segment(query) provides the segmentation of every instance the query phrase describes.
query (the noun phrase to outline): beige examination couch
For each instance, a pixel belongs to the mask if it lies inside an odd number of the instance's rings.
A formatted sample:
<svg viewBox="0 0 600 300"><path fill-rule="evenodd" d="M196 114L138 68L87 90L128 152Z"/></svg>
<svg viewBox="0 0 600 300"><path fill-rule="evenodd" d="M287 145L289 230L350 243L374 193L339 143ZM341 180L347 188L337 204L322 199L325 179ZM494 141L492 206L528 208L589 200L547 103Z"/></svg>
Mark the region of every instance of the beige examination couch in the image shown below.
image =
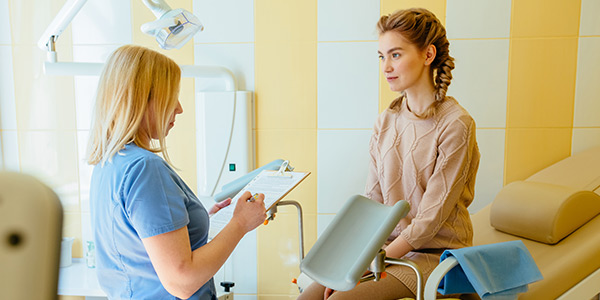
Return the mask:
<svg viewBox="0 0 600 300"><path fill-rule="evenodd" d="M474 231L474 246L521 239L531 253L542 274L544 279L529 285L529 292L518 295L520 300L531 299L589 299L600 293L600 146L574 155L556 163L542 170L523 181L512 182L504 187L498 194L492 203L472 216Z"/></svg>

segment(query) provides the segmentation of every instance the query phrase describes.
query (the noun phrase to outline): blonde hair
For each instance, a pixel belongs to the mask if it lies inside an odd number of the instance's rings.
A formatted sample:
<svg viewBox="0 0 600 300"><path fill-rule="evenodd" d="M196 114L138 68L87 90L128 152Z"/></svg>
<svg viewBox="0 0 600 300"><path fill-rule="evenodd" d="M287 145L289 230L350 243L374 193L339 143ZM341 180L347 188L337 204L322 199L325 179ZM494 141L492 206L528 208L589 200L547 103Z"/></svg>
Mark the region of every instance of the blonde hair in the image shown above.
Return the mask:
<svg viewBox="0 0 600 300"><path fill-rule="evenodd" d="M377 23L377 30L379 35L392 31L399 33L408 41L413 44L421 51L425 50L429 45L434 45L436 49L436 56L431 64L431 69L433 73L436 92L435 93L435 101L426 111L423 115L416 115L421 118L426 118L434 116L438 105L445 101L447 89L451 82L452 76L451 72L454 68L454 58L449 55L449 43L446 36L446 31L444 27L434 14L428 10L423 8L410 8L412 9L399 10L391 14L382 16ZM404 93L390 104L389 108L397 111L406 95Z"/></svg>
<svg viewBox="0 0 600 300"><path fill-rule="evenodd" d="M161 153L164 159L171 164L166 148L165 138L170 117L178 105L179 86L181 73L179 66L171 59L162 54L147 48L133 45L125 45L114 51L109 58L103 70L99 81L91 131L88 146L88 157L87 162L92 165L101 164L112 161L113 156L127 144L133 142L138 146L154 153ZM152 132L157 134L158 146L154 145Z"/></svg>

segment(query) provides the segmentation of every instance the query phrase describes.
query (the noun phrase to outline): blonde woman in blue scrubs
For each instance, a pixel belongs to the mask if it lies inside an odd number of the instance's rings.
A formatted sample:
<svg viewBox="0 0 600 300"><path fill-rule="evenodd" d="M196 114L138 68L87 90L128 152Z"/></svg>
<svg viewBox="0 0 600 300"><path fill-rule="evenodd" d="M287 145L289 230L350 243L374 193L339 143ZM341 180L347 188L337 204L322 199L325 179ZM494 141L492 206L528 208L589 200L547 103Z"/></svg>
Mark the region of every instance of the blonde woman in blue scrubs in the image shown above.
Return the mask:
<svg viewBox="0 0 600 300"><path fill-rule="evenodd" d="M216 205L208 212L172 167L166 149L165 138L175 123L175 117L183 111L178 99L181 71L175 62L160 53L143 47L128 45L119 48L110 56L100 79L88 152L88 163L95 166L92 177L90 194L92 225L97 246L97 272L100 285L110 299L217 299L212 277L221 267L244 235L265 221L264 195L260 194L255 201L245 201L251 198L250 193L244 194L237 203L232 221L214 238L208 243L209 215L228 205L230 201Z"/></svg>

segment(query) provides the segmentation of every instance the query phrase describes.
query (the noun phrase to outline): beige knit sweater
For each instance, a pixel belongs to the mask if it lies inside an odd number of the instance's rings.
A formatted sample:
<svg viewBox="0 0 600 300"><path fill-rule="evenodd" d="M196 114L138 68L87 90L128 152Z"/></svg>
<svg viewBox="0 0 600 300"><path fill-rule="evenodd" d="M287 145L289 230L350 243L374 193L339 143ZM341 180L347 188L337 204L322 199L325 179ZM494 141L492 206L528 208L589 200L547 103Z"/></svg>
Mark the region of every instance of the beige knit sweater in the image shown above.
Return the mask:
<svg viewBox="0 0 600 300"><path fill-rule="evenodd" d="M415 249L439 249L467 247L472 245L472 226L467 208L473 200L475 179L480 157L475 134L475 122L465 109L460 106L454 98L448 97L446 101L439 106L436 116L426 119L419 119L408 110L404 100L399 111L395 112L388 109L381 113L374 127L374 131L370 143L370 153L371 159L365 194L369 198L390 206L401 200L407 200L411 206L410 212L399 223L387 241L392 242L396 237L401 236ZM427 276L438 263L439 255L411 252L405 257L416 261ZM402 268L391 268L387 271L405 283L415 292L414 275Z"/></svg>

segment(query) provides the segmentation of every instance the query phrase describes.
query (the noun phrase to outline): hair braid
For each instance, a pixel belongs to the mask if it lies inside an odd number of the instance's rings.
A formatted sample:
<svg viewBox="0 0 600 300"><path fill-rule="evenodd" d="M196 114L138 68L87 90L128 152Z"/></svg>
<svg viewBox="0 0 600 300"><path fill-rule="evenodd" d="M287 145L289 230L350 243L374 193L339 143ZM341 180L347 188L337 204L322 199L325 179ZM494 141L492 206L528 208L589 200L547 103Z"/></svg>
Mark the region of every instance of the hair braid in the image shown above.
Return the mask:
<svg viewBox="0 0 600 300"><path fill-rule="evenodd" d="M448 55L447 58L440 67L437 68L435 74L435 88L436 86L435 100L439 102L443 101L445 99L447 91L453 77L451 71L455 68L454 62L454 58Z"/></svg>

